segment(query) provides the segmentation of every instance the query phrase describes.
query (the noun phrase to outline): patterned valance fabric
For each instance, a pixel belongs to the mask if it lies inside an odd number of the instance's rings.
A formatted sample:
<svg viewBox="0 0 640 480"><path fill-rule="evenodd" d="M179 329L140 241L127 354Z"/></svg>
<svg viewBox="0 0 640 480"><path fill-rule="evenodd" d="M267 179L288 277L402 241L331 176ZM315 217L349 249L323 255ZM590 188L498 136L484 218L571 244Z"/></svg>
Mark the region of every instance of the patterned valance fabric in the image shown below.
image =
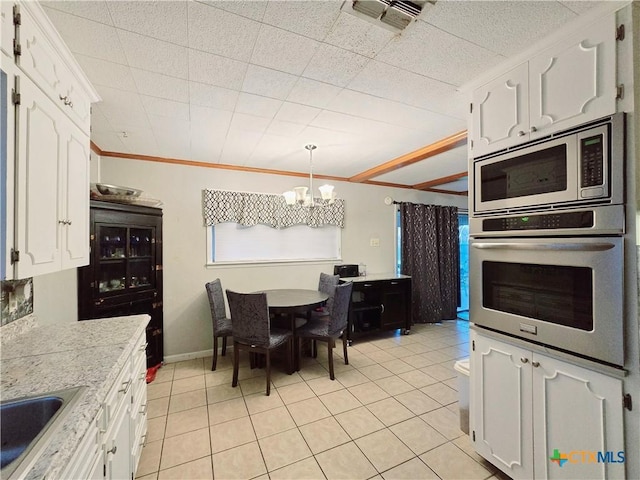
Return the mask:
<svg viewBox="0 0 640 480"><path fill-rule="evenodd" d="M252 226L258 224L262 224L277 228L285 228L299 224L305 224L311 227L321 227L325 225L333 225L344 228L344 200L338 198L331 204L325 203L317 198L315 208L306 207L299 205L286 205L283 195L214 190L203 190L203 213L205 226L211 226L219 223L230 222L237 223L244 226Z"/></svg>

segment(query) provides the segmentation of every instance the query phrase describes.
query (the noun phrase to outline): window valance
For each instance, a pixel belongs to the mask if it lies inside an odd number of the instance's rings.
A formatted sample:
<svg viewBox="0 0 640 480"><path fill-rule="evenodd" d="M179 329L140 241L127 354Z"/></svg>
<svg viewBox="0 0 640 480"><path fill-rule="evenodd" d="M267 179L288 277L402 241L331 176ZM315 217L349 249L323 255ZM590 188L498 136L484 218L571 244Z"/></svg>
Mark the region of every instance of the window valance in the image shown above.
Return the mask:
<svg viewBox="0 0 640 480"><path fill-rule="evenodd" d="M333 225L344 228L344 200L338 198L331 204L320 199L316 199L316 206L312 208L299 205L287 205L282 195L231 191L213 190L205 189L203 193L203 213L205 226L211 226L219 223L230 222L237 223L244 226L252 226L258 224L268 225L274 228L285 228L299 224L305 224L311 227L321 227L325 225Z"/></svg>

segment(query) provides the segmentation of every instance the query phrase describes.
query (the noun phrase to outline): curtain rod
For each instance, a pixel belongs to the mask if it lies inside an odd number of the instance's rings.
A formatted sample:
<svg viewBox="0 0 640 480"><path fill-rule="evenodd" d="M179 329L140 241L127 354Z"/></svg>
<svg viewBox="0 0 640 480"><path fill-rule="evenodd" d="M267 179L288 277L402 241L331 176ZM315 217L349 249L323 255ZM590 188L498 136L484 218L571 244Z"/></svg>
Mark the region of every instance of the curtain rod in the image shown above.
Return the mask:
<svg viewBox="0 0 640 480"><path fill-rule="evenodd" d="M468 208L457 207L459 212L468 214ZM391 204L395 205L399 205L406 202L403 202L392 200Z"/></svg>

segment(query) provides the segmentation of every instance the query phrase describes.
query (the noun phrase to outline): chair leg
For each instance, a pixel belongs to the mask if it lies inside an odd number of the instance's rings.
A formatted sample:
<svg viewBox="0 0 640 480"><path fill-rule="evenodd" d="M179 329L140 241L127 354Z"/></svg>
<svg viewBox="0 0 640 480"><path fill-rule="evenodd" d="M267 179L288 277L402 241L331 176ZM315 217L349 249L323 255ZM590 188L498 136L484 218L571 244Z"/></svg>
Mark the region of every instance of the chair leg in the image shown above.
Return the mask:
<svg viewBox="0 0 640 480"><path fill-rule="evenodd" d="M270 394L270 387L271 367L270 354L270 350L266 350L266 383L267 381L266 388L266 395L269 396Z"/></svg>
<svg viewBox="0 0 640 480"><path fill-rule="evenodd" d="M226 335L225 337L222 338L222 348L221 355L224 356L226 355L227 339Z"/></svg>
<svg viewBox="0 0 640 480"><path fill-rule="evenodd" d="M216 370L217 359L218 343L218 337L214 335L213 340L213 359L212 366L211 370L214 371Z"/></svg>
<svg viewBox="0 0 640 480"><path fill-rule="evenodd" d="M234 341L234 361L233 372L232 387L236 387L238 383L239 360L239 345L238 343Z"/></svg>
<svg viewBox="0 0 640 480"><path fill-rule="evenodd" d="M343 347L344 361L345 365L348 365L349 364L348 360L347 346L347 342L348 344L346 332L343 332L342 337Z"/></svg>
<svg viewBox="0 0 640 480"><path fill-rule="evenodd" d="M328 343L328 355L329 367L330 379L333 380L335 379L334 370L333 356L333 352L334 342L332 338L328 338L327 345Z"/></svg>

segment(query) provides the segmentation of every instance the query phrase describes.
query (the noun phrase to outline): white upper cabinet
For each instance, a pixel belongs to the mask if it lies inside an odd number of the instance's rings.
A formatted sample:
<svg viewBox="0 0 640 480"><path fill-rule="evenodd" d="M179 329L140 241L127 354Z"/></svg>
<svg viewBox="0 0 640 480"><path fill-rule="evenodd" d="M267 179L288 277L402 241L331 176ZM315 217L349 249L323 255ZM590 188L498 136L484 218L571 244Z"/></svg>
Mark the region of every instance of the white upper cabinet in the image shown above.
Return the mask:
<svg viewBox="0 0 640 480"><path fill-rule="evenodd" d="M8 38L2 33L3 51L9 42L18 45L19 54L15 55L14 75L15 103L15 148L15 216L13 224L15 243L11 246L14 251L14 278L25 278L89 264L89 210L90 102L100 99L36 2L19 2L14 5L20 19ZM10 3L13 16L14 7L13 2L2 2L3 12L7 9L4 3Z"/></svg>
<svg viewBox="0 0 640 480"><path fill-rule="evenodd" d="M473 91L470 121L470 154L474 158L615 113L616 109L616 26L614 14L610 14L597 22L548 48L516 67Z"/></svg>
<svg viewBox="0 0 640 480"><path fill-rule="evenodd" d="M13 40L14 36L13 13L13 3L5 1L0 1L0 38L1 42L0 51L3 56L3 70L5 66L4 61L13 59Z"/></svg>

